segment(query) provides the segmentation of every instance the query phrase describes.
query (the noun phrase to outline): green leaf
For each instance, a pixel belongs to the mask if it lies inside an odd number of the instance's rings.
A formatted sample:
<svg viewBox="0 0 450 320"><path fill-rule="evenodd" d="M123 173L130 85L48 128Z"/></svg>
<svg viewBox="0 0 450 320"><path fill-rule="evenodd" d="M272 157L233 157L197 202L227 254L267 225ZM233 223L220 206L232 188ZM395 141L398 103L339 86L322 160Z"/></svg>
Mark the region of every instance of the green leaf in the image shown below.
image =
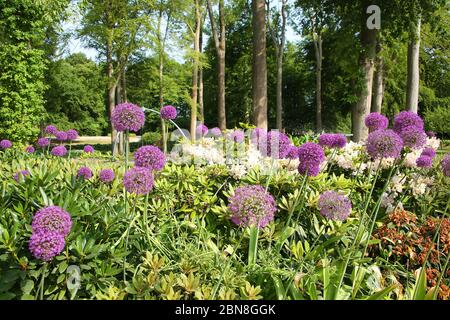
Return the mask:
<svg viewBox="0 0 450 320"><path fill-rule="evenodd" d="M426 269L421 267L419 275L417 279L414 287L413 300L424 300L426 296L427 293L426 288L427 290L426 275Z"/></svg>
<svg viewBox="0 0 450 320"><path fill-rule="evenodd" d="M381 300L396 288L397 286L398 285L394 284L390 286L381 290L378 292L368 297L366 300Z"/></svg>

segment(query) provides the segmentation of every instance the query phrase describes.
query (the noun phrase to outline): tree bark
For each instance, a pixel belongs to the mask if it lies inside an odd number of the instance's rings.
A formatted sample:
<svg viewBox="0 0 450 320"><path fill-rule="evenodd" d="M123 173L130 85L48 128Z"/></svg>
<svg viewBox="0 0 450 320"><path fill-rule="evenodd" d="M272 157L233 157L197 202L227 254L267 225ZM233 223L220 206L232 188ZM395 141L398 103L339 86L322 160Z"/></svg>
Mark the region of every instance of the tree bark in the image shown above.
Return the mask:
<svg viewBox="0 0 450 320"><path fill-rule="evenodd" d="M410 40L408 46L408 62L407 93L407 97L406 101L408 110L417 114L418 110L419 90L420 81L419 60L420 51L421 35L421 19L419 18L416 26L414 31L410 36Z"/></svg>
<svg viewBox="0 0 450 320"><path fill-rule="evenodd" d="M219 35L214 18L211 4L210 0L207 0L207 6L211 24L212 34L214 41L218 62L218 125L221 130L226 130L226 117L225 94L226 90L225 75L225 68L226 46L226 32L225 17L224 0L219 0L219 23L220 33Z"/></svg>
<svg viewBox="0 0 450 320"><path fill-rule="evenodd" d="M196 23L194 35L194 48L193 71L192 81L191 108L191 116L190 125L191 141L195 142L196 138L197 116L197 110L198 88L198 81L199 59L199 42L200 34L201 20L200 7L199 0L194 0L195 6L195 17Z"/></svg>
<svg viewBox="0 0 450 320"><path fill-rule="evenodd" d="M283 130L283 98L282 94L283 90L283 64L285 41L286 23L287 19L286 8L286 0L282 0L281 9L281 20L282 18L281 27L281 37L280 41L276 40L277 66L277 78L276 111L276 125L278 130L281 131Z"/></svg>
<svg viewBox="0 0 450 320"><path fill-rule="evenodd" d="M253 123L258 127L267 130L268 126L267 111L267 72L266 49L266 34L265 11L265 0L252 0L252 10L253 14L252 18L253 40L252 92L253 104Z"/></svg>
<svg viewBox="0 0 450 320"><path fill-rule="evenodd" d="M322 43L322 35L313 28L313 35L315 52L316 64L316 93L315 91L316 99L316 131L321 132L323 127L322 124L322 65L323 58Z"/></svg>
<svg viewBox="0 0 450 320"><path fill-rule="evenodd" d="M372 91L374 68L374 63L376 56L376 37L377 33L376 29L371 30L367 28L366 24L365 13L367 6L363 5L363 9L360 40L362 49L361 51L359 64L363 74L363 83L357 103L354 106L352 112L352 127L353 141L358 142L367 138L368 134L368 129L365 125L365 117L369 114L371 109Z"/></svg>
<svg viewBox="0 0 450 320"><path fill-rule="evenodd" d="M382 109L382 105L384 94L384 64L383 59L380 55L381 49L379 43L377 46L377 56L375 64L375 71L373 89L372 103L371 107L371 111L381 113Z"/></svg>
<svg viewBox="0 0 450 320"><path fill-rule="evenodd" d="M203 67L201 63L200 62L199 69L199 84L198 86L199 90L198 94L199 108L200 119L202 123L205 122L204 113L204 102L203 95L204 97L203 76ZM199 53L201 56L203 49L202 51L203 41L203 21L202 21L200 29L199 42Z"/></svg>
<svg viewBox="0 0 450 320"><path fill-rule="evenodd" d="M113 109L114 111L115 105L116 81L114 81L113 76L113 71L112 48L112 39L110 38L107 42L106 50L107 66L107 72L108 94L108 107L110 118L111 120ZM117 155L118 151L117 144L116 146L115 141L117 136L117 132L111 123L111 141L113 156Z"/></svg>

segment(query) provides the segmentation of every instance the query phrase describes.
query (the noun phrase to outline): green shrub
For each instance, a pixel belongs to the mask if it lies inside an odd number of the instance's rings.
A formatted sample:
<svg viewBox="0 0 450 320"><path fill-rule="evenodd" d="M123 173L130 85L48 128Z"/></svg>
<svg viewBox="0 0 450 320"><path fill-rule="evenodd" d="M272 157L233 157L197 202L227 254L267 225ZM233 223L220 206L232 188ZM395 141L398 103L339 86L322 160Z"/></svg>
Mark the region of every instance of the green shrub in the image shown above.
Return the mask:
<svg viewBox="0 0 450 320"><path fill-rule="evenodd" d="M431 130L441 136L445 136L446 137L450 136L450 125L449 127L450 119L450 108L447 106L440 106L431 110L427 110L424 115L424 119L427 127L427 129Z"/></svg>
<svg viewBox="0 0 450 320"><path fill-rule="evenodd" d="M157 144L161 139L162 138L161 133L157 132L147 132L142 135L142 142L145 144Z"/></svg>

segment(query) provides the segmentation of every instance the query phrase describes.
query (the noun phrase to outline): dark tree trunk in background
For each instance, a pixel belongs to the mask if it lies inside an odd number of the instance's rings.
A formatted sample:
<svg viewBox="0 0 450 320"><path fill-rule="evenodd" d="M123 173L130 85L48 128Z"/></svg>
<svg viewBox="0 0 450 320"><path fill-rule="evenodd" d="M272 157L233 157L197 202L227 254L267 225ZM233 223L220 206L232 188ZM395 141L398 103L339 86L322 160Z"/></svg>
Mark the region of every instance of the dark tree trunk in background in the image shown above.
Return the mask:
<svg viewBox="0 0 450 320"><path fill-rule="evenodd" d="M322 65L323 57L322 42L322 38L321 33L316 31L314 27L313 33L316 63L316 93L315 91L316 99L316 131L321 132L323 128L322 121Z"/></svg>
<svg viewBox="0 0 450 320"><path fill-rule="evenodd" d="M110 117L111 120L112 113L115 107L116 82L113 78L113 71L112 48L112 40L108 40L106 53L107 63L107 72L108 94L108 106ZM117 132L111 124L111 141L113 156L117 155L118 151L119 151L115 142L117 136Z"/></svg>
<svg viewBox="0 0 450 320"><path fill-rule="evenodd" d="M199 79L198 90L199 90L198 94L199 106L199 110L200 118L203 124L205 122L204 113L204 101L203 97L204 97L203 76L203 67L201 63L200 62L199 69ZM201 56L203 49L203 47L202 49L203 43L203 21L202 21L200 29L199 42L199 52Z"/></svg>
<svg viewBox="0 0 450 320"><path fill-rule="evenodd" d="M381 55L381 45L379 42L377 45L377 56L375 64L375 70L373 88L373 93L372 100L371 111L381 113L382 109L382 105L384 96L384 63L383 58Z"/></svg>
<svg viewBox="0 0 450 320"><path fill-rule="evenodd" d="M199 58L199 46L201 22L200 5L199 0L194 0L195 6L195 18L196 22L194 36L194 56L192 76L192 83L191 106L191 114L190 127L191 141L195 143L196 137L197 116L198 84Z"/></svg>
<svg viewBox="0 0 450 320"><path fill-rule="evenodd" d="M283 98L282 94L283 88L283 63L285 43L285 38L287 18L287 14L286 10L287 0L282 0L281 7L281 23L280 38L278 41L278 36L279 35L275 36L276 42L276 54L277 76L276 104L276 126L279 131L283 131Z"/></svg>
<svg viewBox="0 0 450 320"><path fill-rule="evenodd" d="M252 0L252 10L253 14L252 18L253 40L253 56L252 79L253 116L253 122L256 127L267 129L268 127L267 102L267 72L266 47L265 0Z"/></svg>
<svg viewBox="0 0 450 320"><path fill-rule="evenodd" d="M419 65L420 46L421 40L421 19L419 18L413 32L411 32L410 39L408 46L408 65L407 72L408 70L407 85L407 97L406 101L407 105L407 109L412 112L417 113L418 111L419 89L420 82Z"/></svg>

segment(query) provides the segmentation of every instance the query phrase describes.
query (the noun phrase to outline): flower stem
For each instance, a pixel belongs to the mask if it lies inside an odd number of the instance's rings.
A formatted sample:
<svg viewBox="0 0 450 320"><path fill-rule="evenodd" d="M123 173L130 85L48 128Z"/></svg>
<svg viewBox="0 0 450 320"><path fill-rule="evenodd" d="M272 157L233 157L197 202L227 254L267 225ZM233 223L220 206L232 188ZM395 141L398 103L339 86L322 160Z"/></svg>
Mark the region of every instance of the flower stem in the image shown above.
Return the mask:
<svg viewBox="0 0 450 320"><path fill-rule="evenodd" d="M257 248L258 242L259 230L258 226L251 225L250 230L250 239L248 257L248 265L251 266L255 264L256 263L257 255Z"/></svg>
<svg viewBox="0 0 450 320"><path fill-rule="evenodd" d="M44 293L44 289L45 277L47 267L47 263L44 263L43 268L41 280L40 285L40 300L43 300Z"/></svg>

